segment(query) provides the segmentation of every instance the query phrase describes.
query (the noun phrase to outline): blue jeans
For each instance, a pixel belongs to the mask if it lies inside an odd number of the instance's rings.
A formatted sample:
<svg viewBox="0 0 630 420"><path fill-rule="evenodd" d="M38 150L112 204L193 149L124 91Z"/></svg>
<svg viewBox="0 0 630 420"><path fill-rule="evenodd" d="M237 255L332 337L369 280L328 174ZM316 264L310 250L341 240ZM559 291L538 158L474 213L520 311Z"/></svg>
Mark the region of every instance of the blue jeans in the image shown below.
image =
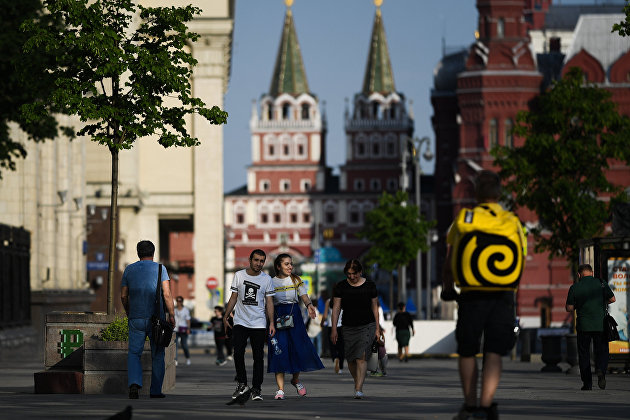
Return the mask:
<svg viewBox="0 0 630 420"><path fill-rule="evenodd" d="M152 395L159 395L162 391L162 387L165 371L165 365L164 361L165 355L165 349L162 347L157 347L151 339L152 336L150 319L137 318L128 320L129 332L128 357L127 363L128 373L128 387L135 383L142 388L142 370L141 357L147 335L150 339L152 360L152 371L150 393Z"/></svg>
<svg viewBox="0 0 630 420"><path fill-rule="evenodd" d="M176 350L175 359L177 362L177 356L179 347L179 343L181 340L181 345L183 349L186 359L190 358L189 350L187 342L188 335L187 333L183 333L177 332L176 335Z"/></svg>

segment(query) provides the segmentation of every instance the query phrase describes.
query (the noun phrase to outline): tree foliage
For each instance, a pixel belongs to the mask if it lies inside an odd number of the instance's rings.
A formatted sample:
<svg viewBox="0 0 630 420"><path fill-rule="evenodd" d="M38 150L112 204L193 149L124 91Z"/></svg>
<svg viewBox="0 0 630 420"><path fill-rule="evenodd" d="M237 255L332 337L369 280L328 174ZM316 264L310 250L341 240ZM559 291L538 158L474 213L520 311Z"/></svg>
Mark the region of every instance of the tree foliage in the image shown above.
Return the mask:
<svg viewBox="0 0 630 420"><path fill-rule="evenodd" d="M199 139L190 136L186 127L186 117L196 113L212 124L224 124L228 114L214 106L208 110L202 100L192 95L191 81L193 69L197 62L188 50L188 46L198 39L198 35L188 31L187 24L201 9L192 6L148 8L138 5L132 0L45 0L44 4L52 19L63 23L64 31L54 26L40 26L35 18L24 23L23 28L31 36L25 44L26 52L38 50L55 55L57 61L46 67L54 81L50 94L46 98L23 106L22 110L28 121L32 122L49 115L51 105L65 114L78 116L83 125L76 133L108 147L112 157L112 179L108 287L108 313L113 312L113 289L117 224L118 155L121 150L131 148L136 140L148 136L155 136L162 147L199 145Z"/></svg>
<svg viewBox="0 0 630 420"><path fill-rule="evenodd" d="M366 263L370 264L377 263L381 267L390 271L416 258L418 250L428 251L426 238L429 230L434 223L426 221L424 216L419 217L418 206L407 204L408 197L406 192L398 191L394 196L384 192L380 198L378 206L366 214L364 227L356 236L371 241L371 246L366 256Z"/></svg>
<svg viewBox="0 0 630 420"><path fill-rule="evenodd" d="M53 26L42 27L32 20L23 26L32 36L25 44L26 51L40 50L57 55L57 62L47 67L54 79L54 88L45 101L38 101L22 107L31 122L48 115L47 102L54 104L65 114L78 116L85 125L77 132L113 149L129 149L138 138L156 134L162 147L199 145L198 139L191 137L186 130L185 115L197 113L213 124L226 123L227 114L215 106L208 110L201 99L192 96L190 80L196 61L186 49L187 42L195 42L199 35L187 31L186 23L201 11L194 7L147 8L134 4L134 0L45 0L44 4L52 17L64 22L65 31ZM139 11L140 21L138 28L133 27L135 14ZM173 95L177 100L164 100Z"/></svg>
<svg viewBox="0 0 630 420"><path fill-rule="evenodd" d="M0 82L0 160L0 180L2 176L2 170L15 170L16 160L27 156L27 152L23 144L10 137L9 122L15 122L33 141L41 141L54 138L58 132L58 125L54 117L49 114L33 120L27 120L20 111L20 107L25 104L43 100L51 91L54 85L53 78L45 69L55 62L55 56L35 49L27 53L23 51L24 46L29 36L19 28L25 20L29 20L33 26L45 28L49 26L55 26L61 30L57 22L49 15L43 13L43 8L40 0L0 0L0 9L2 13L0 20ZM47 106L51 112L57 111L53 107Z"/></svg>
<svg viewBox="0 0 630 420"><path fill-rule="evenodd" d="M584 76L580 69L572 68L565 77L533 101L529 110L519 113L514 133L525 140L523 147L509 148L501 146L492 150L514 208L525 207L538 214L539 224L532 229L536 242L536 251L548 251L551 257L562 256L575 265L578 260L578 241L600 235L604 232L605 225L610 219L610 206L622 196L624 186L614 185L607 179L606 172L614 160L628 163L630 156L630 119L618 113L616 104L612 102L608 91L584 82ZM601 200L602 196L612 200Z"/></svg>
<svg viewBox="0 0 630 420"><path fill-rule="evenodd" d="M621 36L630 36L630 4L627 0L623 10L626 17L622 22L617 23L613 24L612 31L610 32L617 32Z"/></svg>

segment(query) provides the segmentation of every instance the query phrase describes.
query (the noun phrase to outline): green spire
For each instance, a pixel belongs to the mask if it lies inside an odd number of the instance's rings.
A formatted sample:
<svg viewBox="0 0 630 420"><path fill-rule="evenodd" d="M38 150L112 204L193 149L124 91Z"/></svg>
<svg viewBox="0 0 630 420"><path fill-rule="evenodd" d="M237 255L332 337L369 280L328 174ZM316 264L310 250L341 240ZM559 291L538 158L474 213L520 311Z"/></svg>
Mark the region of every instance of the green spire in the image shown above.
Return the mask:
<svg viewBox="0 0 630 420"><path fill-rule="evenodd" d="M381 15L380 7L377 7L372 31L369 54L364 79L362 92L367 95L371 93L378 92L384 94L390 93L395 91L394 81L389 54L386 37Z"/></svg>
<svg viewBox="0 0 630 420"><path fill-rule="evenodd" d="M269 94L275 98L281 94L286 93L297 96L303 93L309 93L309 90L300 49L294 25L291 9L289 7L286 12L281 40L275 65Z"/></svg>

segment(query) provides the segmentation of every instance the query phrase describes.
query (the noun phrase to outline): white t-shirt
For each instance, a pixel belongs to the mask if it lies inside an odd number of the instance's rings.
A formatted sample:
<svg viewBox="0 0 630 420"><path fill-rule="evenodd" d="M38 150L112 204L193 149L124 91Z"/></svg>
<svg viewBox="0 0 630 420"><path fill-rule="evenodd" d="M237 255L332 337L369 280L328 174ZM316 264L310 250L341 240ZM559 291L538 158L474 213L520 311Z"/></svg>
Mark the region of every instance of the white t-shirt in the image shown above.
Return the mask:
<svg viewBox="0 0 630 420"><path fill-rule="evenodd" d="M275 294L274 297L274 305L296 303L300 302L298 297L308 293L306 286L301 280L297 288L297 297L296 294L296 288L290 276L283 278L274 277L272 280Z"/></svg>
<svg viewBox="0 0 630 420"><path fill-rule="evenodd" d="M188 325L187 321L191 319L190 311L187 307L183 307L180 311L176 306L175 309L175 329L178 330L180 326L181 327L188 327Z"/></svg>
<svg viewBox="0 0 630 420"><path fill-rule="evenodd" d="M236 292L238 296L234 311L234 324L243 326L249 328L266 328L265 297L274 295L272 280L270 276L263 272L256 276L249 276L244 268L235 274L231 287L231 292Z"/></svg>

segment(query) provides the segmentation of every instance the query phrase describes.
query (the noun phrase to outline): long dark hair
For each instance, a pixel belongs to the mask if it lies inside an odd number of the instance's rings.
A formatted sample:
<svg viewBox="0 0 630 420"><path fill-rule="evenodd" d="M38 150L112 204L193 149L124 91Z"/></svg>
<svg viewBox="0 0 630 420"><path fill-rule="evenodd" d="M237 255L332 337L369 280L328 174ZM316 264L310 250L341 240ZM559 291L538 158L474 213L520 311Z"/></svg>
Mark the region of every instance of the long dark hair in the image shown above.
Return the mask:
<svg viewBox="0 0 630 420"><path fill-rule="evenodd" d="M351 259L346 262L343 272L347 275L347 271L351 269L353 269L357 272L363 272L363 268L362 265L358 259Z"/></svg>
<svg viewBox="0 0 630 420"><path fill-rule="evenodd" d="M293 259L290 255L286 253L282 253L277 256L274 261L274 264L275 276L277 276L282 273L280 266L282 261L284 258L288 258ZM290 277L293 283L296 287L303 283L300 277L292 273L291 272Z"/></svg>

